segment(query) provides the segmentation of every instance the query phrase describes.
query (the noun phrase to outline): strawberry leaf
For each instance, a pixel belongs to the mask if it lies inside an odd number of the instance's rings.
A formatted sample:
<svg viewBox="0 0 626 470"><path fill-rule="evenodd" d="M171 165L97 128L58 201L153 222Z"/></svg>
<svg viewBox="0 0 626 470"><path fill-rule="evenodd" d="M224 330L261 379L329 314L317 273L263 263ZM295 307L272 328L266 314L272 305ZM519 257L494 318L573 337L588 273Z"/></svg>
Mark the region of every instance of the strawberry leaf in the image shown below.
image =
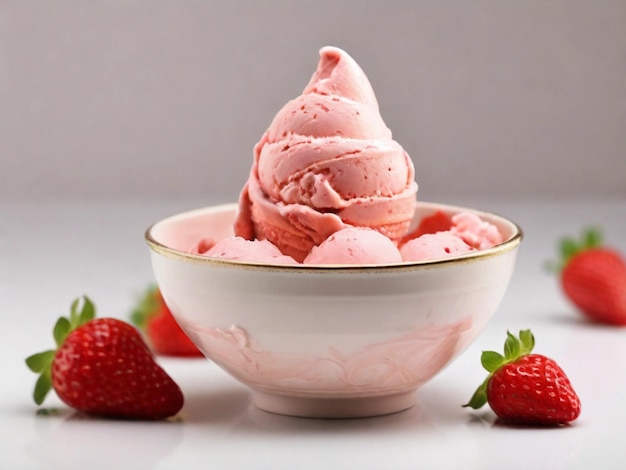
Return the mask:
<svg viewBox="0 0 626 470"><path fill-rule="evenodd" d="M82 325L95 318L95 307L92 301L86 296L82 296L83 303L82 307L79 312L80 298L77 298L72 302L70 310L70 329L74 329Z"/></svg>
<svg viewBox="0 0 626 470"><path fill-rule="evenodd" d="M507 361L510 361L518 357L520 352L520 341L513 335L507 331L507 337L505 341L504 348L504 356Z"/></svg>
<svg viewBox="0 0 626 470"><path fill-rule="evenodd" d="M95 306L88 296L83 297L84 302L83 307L78 318L78 322L76 326L82 325L90 321L95 318L96 314Z"/></svg>
<svg viewBox="0 0 626 470"><path fill-rule="evenodd" d="M69 320L71 327L75 327L78 323L78 307L80 299L76 298L72 303L70 309L70 315Z"/></svg>
<svg viewBox="0 0 626 470"><path fill-rule="evenodd" d="M583 234L583 246L587 249L595 248L600 247L603 243L603 238L602 234L600 230L596 228L587 228Z"/></svg>
<svg viewBox="0 0 626 470"><path fill-rule="evenodd" d="M60 347L67 336L71 330L71 322L65 317L60 317L57 321L53 329L53 336L55 340L57 347Z"/></svg>
<svg viewBox="0 0 626 470"><path fill-rule="evenodd" d="M153 316L157 314L160 305L159 292L156 285L150 285L146 290L138 301L136 306L130 314L131 323L138 327L141 331L145 332L149 319Z"/></svg>
<svg viewBox="0 0 626 470"><path fill-rule="evenodd" d="M521 345L521 352L520 350L521 355L529 354L533 349L535 344L535 340L533 335L530 330L520 330L519 337Z"/></svg>
<svg viewBox="0 0 626 470"><path fill-rule="evenodd" d="M52 386L50 373L50 369L47 369L40 375L35 385L33 396L34 401L37 405L41 405L50 390L51 390Z"/></svg>
<svg viewBox="0 0 626 470"><path fill-rule="evenodd" d="M488 378L479 386L472 396L468 403L464 404L463 407L470 407L473 409L479 409L487 403L487 391L486 393Z"/></svg>
<svg viewBox="0 0 626 470"><path fill-rule="evenodd" d="M54 350L49 350L43 352L34 354L26 358L26 363L30 370L36 373L40 373L44 370L51 365L55 352Z"/></svg>
<svg viewBox="0 0 626 470"><path fill-rule="evenodd" d="M494 351L483 351L481 358L481 362L484 368L489 372L493 372L498 368L505 362L505 358L500 354Z"/></svg>
<svg viewBox="0 0 626 470"><path fill-rule="evenodd" d="M559 255L557 260L546 263L546 268L550 271L559 273L566 266L573 257L582 252L591 249L603 246L603 239L601 230L596 227L590 227L583 230L582 235L579 239L570 236L562 238L558 244L558 251Z"/></svg>
<svg viewBox="0 0 626 470"><path fill-rule="evenodd" d="M563 260L568 260L578 252L579 248L579 244L574 238L570 237L566 237L561 240L560 245L560 252Z"/></svg>

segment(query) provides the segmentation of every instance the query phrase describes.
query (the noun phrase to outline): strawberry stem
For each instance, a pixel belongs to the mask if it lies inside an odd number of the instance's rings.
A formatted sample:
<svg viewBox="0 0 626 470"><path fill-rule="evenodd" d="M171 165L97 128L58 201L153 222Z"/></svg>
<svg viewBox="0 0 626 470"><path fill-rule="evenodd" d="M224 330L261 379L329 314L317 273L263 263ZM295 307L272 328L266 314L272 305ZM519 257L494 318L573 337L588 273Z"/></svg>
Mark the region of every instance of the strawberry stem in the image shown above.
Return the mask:
<svg viewBox="0 0 626 470"><path fill-rule="evenodd" d="M603 237L600 228L596 227L586 227L579 238L571 237L563 237L558 243L558 260L546 263L546 267L549 271L556 272L561 272L570 260L576 255L584 251L602 246L603 242Z"/></svg>
<svg viewBox="0 0 626 470"><path fill-rule="evenodd" d="M39 374L33 393L33 399L37 405L41 405L52 387L51 371L56 351L63 343L72 330L86 323L95 317L95 306L87 296L83 296L83 304L81 310L78 310L80 297L73 301L70 308L70 313L69 317L60 317L55 324L53 330L53 335L57 349L49 350L34 354L26 358L25 362L28 368L35 373Z"/></svg>
<svg viewBox="0 0 626 470"><path fill-rule="evenodd" d="M507 331L507 337L504 344L504 355L493 351L483 351L481 355L481 362L483 366L489 373L487 377L476 390L468 402L462 407L470 407L474 409L479 409L487 403L487 390L488 382L496 371L502 366L513 362L523 356L530 354L535 344L535 340L531 330L520 330L518 337Z"/></svg>

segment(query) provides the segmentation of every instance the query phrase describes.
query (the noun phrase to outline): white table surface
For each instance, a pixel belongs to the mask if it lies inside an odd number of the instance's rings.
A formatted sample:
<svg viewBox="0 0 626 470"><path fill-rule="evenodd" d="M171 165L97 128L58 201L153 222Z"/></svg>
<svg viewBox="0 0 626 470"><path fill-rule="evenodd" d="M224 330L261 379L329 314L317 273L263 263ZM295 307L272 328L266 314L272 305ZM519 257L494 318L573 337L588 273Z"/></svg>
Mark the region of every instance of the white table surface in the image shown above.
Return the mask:
<svg viewBox="0 0 626 470"><path fill-rule="evenodd" d="M377 418L350 420L313 420L272 415L251 407L248 391L207 360L159 359L183 390L186 400L179 422L126 422L85 418L64 407L52 393L45 404L59 408L58 416L38 416L30 395L36 378L24 365L25 356L52 346L51 328L58 315L66 313L73 298L87 293L97 304L100 316L126 317L137 294L153 279L142 233L150 223L178 211L202 206L207 201L147 202L112 201L27 203L0 203L0 371L0 469L181 469L186 468L245 469L404 469L554 469L625 468L626 453L623 435L626 407L626 329L586 324L561 295L555 279L544 271L543 262L555 256L555 240L563 234L578 233L585 224L602 224L608 241L626 253L626 200L565 202L527 201L475 201L471 204L509 216L523 227L525 234L516 269L505 299L487 328L459 358L418 391L418 406L404 412ZM582 416L569 427L542 429L508 427L497 423L492 412L485 408L477 413L461 407L485 376L478 360L483 349L501 349L506 330L516 331L531 327L537 339L536 351L555 358L568 374L582 401Z"/></svg>

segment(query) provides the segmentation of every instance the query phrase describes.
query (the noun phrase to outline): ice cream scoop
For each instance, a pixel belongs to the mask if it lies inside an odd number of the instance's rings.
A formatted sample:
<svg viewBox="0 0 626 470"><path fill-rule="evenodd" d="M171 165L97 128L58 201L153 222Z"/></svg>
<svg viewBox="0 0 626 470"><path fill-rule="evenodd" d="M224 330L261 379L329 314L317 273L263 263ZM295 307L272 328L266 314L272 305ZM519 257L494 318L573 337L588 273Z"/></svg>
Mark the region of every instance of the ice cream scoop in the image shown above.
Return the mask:
<svg viewBox="0 0 626 470"><path fill-rule="evenodd" d="M372 228L396 242L405 235L415 211L417 185L414 179L414 168L410 157L392 137L380 114L376 98L368 79L357 63L343 50L333 47L323 47L320 52L320 60L316 71L300 96L290 101L279 111L255 148L253 162L249 177L240 195L238 216L235 225L235 234L247 239L267 239L279 248L281 252L301 262L311 250L337 231L350 226Z"/></svg>
<svg viewBox="0 0 626 470"><path fill-rule="evenodd" d="M298 263L292 258L281 253L277 247L267 240L247 240L236 236L222 239L202 254L209 257L220 259L282 265L294 265Z"/></svg>
<svg viewBox="0 0 626 470"><path fill-rule="evenodd" d="M318 246L313 247L311 251L304 260L302 264L315 264L324 265L328 264L355 265L399 264L402 260L399 250L391 240L379 232L372 229L359 227L349 227L338 231L333 234Z"/></svg>
<svg viewBox="0 0 626 470"><path fill-rule="evenodd" d="M400 247L400 252L403 261L407 262L414 261L421 261L445 258L458 255L475 250L460 238L447 231L442 231L431 234L425 234L408 241Z"/></svg>
<svg viewBox="0 0 626 470"><path fill-rule="evenodd" d="M471 247L478 249L485 249L497 245L503 241L502 235L494 225L482 220L478 215L466 212L463 212L452 216L452 225L450 232L460 238Z"/></svg>

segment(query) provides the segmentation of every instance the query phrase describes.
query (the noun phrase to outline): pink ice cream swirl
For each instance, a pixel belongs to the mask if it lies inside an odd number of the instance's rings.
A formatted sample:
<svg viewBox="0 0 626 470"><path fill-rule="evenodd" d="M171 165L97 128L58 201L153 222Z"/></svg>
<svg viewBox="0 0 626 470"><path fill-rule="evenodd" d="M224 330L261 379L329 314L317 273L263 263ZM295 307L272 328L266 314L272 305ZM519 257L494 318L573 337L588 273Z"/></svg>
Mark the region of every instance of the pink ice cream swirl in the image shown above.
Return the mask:
<svg viewBox="0 0 626 470"><path fill-rule="evenodd" d="M340 229L352 226L373 228L397 242L407 231L415 210L417 185L414 179L414 168L410 157L396 141L382 119L374 92L367 78L357 63L344 50L325 46L321 51L317 70L300 96L288 102L278 113L254 149L254 159L249 178L241 193L235 234L248 239L268 239L285 254L301 262L312 248Z"/></svg>

